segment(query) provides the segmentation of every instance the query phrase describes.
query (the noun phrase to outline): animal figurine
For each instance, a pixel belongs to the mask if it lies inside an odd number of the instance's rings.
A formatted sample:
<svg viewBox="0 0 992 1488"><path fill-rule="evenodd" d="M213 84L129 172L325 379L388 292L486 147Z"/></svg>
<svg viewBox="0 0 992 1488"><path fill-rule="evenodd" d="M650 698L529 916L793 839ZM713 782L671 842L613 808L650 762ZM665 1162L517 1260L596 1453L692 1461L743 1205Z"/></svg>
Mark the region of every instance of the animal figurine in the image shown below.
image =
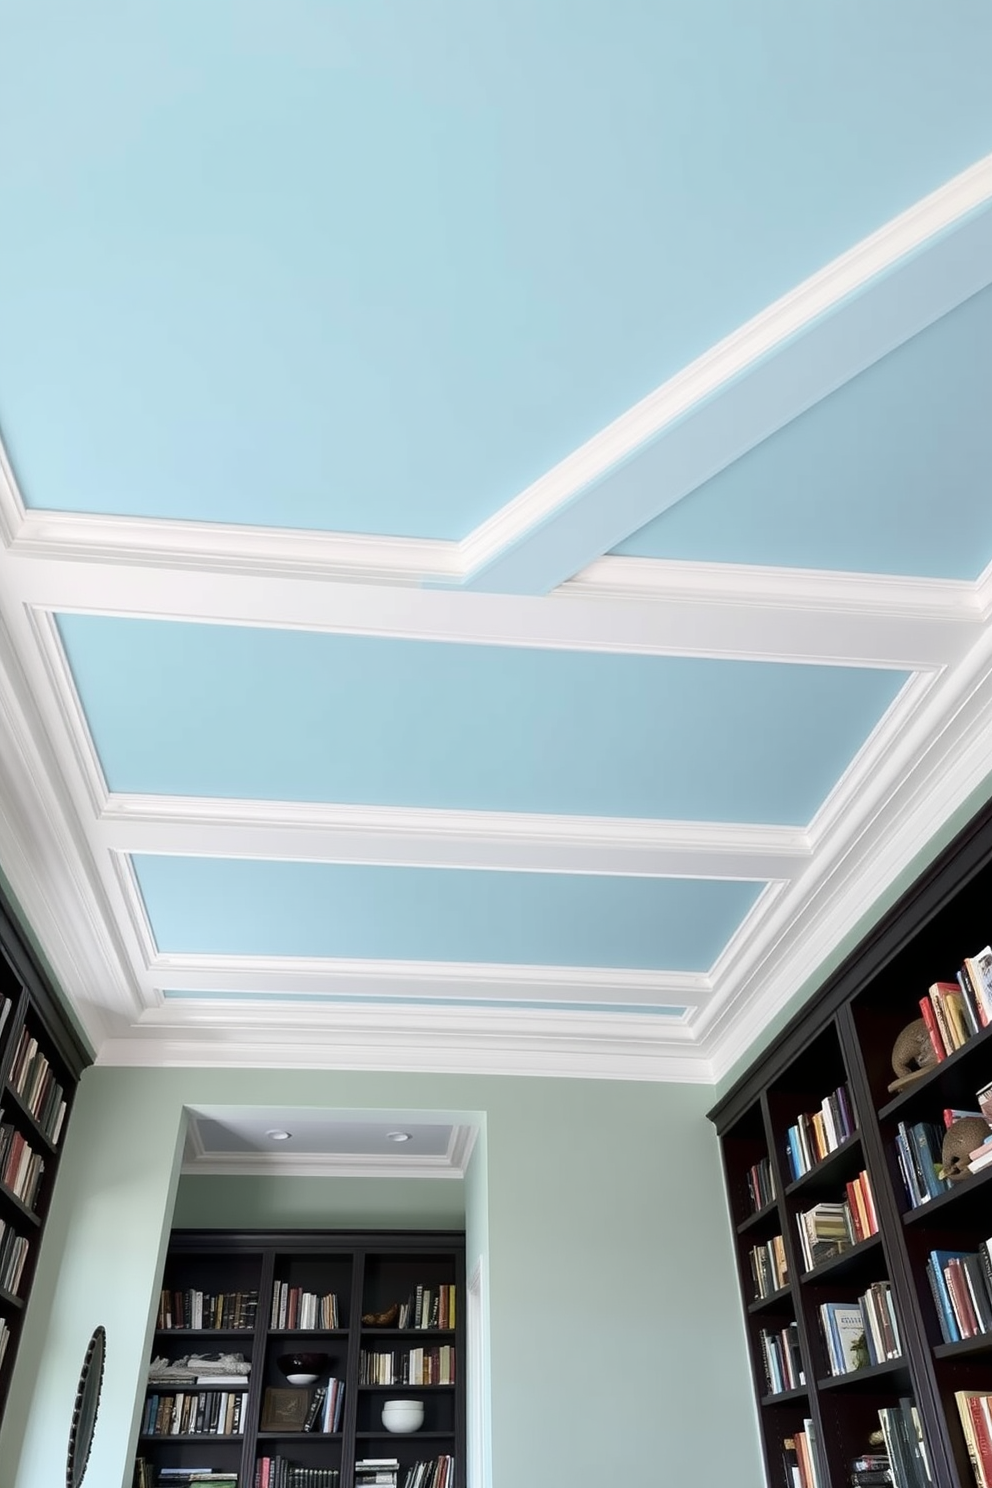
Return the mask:
<svg viewBox="0 0 992 1488"><path fill-rule="evenodd" d="M942 1145L942 1176L952 1182L958 1182L971 1176L969 1167L970 1153L980 1146L992 1131L992 1125L982 1117L970 1116L956 1119L946 1131Z"/></svg>
<svg viewBox="0 0 992 1488"><path fill-rule="evenodd" d="M378 1313L364 1314L361 1319L363 1325L367 1327L391 1327L396 1324L399 1314L399 1303L394 1303L386 1309Z"/></svg>
<svg viewBox="0 0 992 1488"><path fill-rule="evenodd" d="M922 1017L908 1024L899 1034L894 1045L891 1058L892 1067L897 1078L888 1084L888 1091L895 1094L937 1064L937 1056L927 1026Z"/></svg>

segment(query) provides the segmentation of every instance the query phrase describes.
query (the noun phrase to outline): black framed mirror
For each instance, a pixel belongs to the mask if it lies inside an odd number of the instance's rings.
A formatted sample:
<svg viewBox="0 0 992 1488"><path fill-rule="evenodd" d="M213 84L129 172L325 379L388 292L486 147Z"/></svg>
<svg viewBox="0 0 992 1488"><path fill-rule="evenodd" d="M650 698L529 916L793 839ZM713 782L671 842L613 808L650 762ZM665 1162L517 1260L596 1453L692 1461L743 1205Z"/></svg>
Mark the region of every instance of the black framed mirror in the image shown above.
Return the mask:
<svg viewBox="0 0 992 1488"><path fill-rule="evenodd" d="M83 1361L74 1405L68 1445L66 1475L66 1488L79 1488L83 1481L90 1453L102 1386L105 1358L105 1329L98 1325L90 1339Z"/></svg>

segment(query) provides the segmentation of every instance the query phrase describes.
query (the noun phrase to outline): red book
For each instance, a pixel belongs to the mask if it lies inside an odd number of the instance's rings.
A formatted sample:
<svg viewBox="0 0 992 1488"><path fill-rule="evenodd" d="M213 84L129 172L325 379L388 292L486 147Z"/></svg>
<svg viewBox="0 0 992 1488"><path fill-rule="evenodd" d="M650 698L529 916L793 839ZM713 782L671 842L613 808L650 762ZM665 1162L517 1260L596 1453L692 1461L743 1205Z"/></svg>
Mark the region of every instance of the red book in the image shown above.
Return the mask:
<svg viewBox="0 0 992 1488"><path fill-rule="evenodd" d="M951 1258L943 1269L954 1311L963 1337L975 1337L980 1331L967 1282L960 1259Z"/></svg>
<svg viewBox="0 0 992 1488"><path fill-rule="evenodd" d="M992 1428L990 1424L988 1397L968 1392L965 1403L971 1418L973 1435L983 1475L988 1483L992 1484Z"/></svg>
<svg viewBox="0 0 992 1488"><path fill-rule="evenodd" d="M919 1005L922 1016L926 1024L935 1053L938 1061L943 1061L946 1057L946 1053L931 1002L929 997L920 999Z"/></svg>

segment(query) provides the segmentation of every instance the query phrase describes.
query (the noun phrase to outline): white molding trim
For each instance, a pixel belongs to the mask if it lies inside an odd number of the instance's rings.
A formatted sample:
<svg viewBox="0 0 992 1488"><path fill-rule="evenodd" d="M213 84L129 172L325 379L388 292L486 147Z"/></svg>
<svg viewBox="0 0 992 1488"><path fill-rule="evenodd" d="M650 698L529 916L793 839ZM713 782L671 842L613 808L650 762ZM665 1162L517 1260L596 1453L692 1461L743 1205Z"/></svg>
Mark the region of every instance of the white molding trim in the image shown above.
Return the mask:
<svg viewBox="0 0 992 1488"><path fill-rule="evenodd" d="M865 794L854 831L850 818L829 824L815 849L816 875L782 895L783 914L795 916L741 980L730 1000L716 995L698 1021L702 1047L711 1055L715 1079L722 1078L806 981L822 970L826 974L836 949L877 902L886 903L890 889L974 791L992 786L992 631L964 665L924 695L920 707L883 761L870 794ZM820 823L811 825L811 838L817 839ZM876 741L880 757L887 753Z"/></svg>
<svg viewBox="0 0 992 1488"><path fill-rule="evenodd" d="M100 814L97 830L105 846L114 852L310 861L551 873L752 879L791 879L804 869L812 853L806 829L760 825L468 811L420 808L111 794Z"/></svg>
<svg viewBox="0 0 992 1488"><path fill-rule="evenodd" d="M534 1011L522 1016L518 1010L414 1007L407 1009L340 1008L316 1010L295 1006L259 1009L259 1018L246 1026L242 1010L227 1004L201 1005L198 1021L189 1024L172 1003L146 1015L125 1034L105 1040L96 1060L99 1066L281 1068L545 1076L712 1084L711 1062L692 1047L689 1031L638 1015Z"/></svg>
<svg viewBox="0 0 992 1488"><path fill-rule="evenodd" d="M227 1153L205 1149L196 1111L190 1109L187 1130L187 1144L181 1171L184 1176L301 1176L306 1177L463 1179L477 1135L477 1128L469 1125L453 1125L445 1154L436 1155L412 1153L404 1158L396 1154L321 1152L250 1152Z"/></svg>
<svg viewBox="0 0 992 1488"><path fill-rule="evenodd" d="M158 1009L181 1005L190 1021L198 1020L198 1010L217 996L233 1007L241 997L253 1020L266 1004L252 1003L252 997L266 996L285 1008L292 999L314 1008L345 1000L382 1007L408 1000L413 1005L486 1001L563 1003L562 1011L575 1011L567 1004L620 1005L619 1012L641 1004L647 1016L651 1008L678 1008L676 1014L654 1014L655 1021L671 1026L688 1022L684 1009L703 1005L711 995L710 977L704 973L532 965L332 958L159 953L151 957L147 970L160 993L189 994L190 999L160 997Z"/></svg>
<svg viewBox="0 0 992 1488"><path fill-rule="evenodd" d="M546 597L330 583L77 562L23 559L15 549L0 554L6 585L27 609L368 636L380 638L515 648L878 667L917 670L954 664L981 635L982 619L974 585L907 580L891 586L873 575L847 575L842 583L811 585L803 571L775 571L772 600L741 581L739 568L729 565L686 565L683 585L665 580L670 593L597 593L580 581Z"/></svg>
<svg viewBox="0 0 992 1488"><path fill-rule="evenodd" d="M865 305L868 290L896 267L942 241L992 200L992 158L989 154L826 265L697 358L538 479L476 529L461 544L462 562L471 574L485 568L549 522L578 495L701 406L715 398L857 295ZM908 316L906 338L920 328Z"/></svg>

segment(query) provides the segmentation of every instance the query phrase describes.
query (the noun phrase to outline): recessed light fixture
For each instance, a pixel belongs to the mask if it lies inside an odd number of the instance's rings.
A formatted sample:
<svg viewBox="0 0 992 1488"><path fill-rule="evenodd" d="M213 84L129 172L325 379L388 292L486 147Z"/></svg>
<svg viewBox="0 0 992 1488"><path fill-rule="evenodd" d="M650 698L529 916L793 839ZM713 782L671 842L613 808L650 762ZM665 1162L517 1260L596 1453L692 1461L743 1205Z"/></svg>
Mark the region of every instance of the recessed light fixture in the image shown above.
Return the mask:
<svg viewBox="0 0 992 1488"><path fill-rule="evenodd" d="M387 1140L394 1142L401 1143L411 1140L411 1133L397 1130L388 1132L386 1135Z"/></svg>
<svg viewBox="0 0 992 1488"><path fill-rule="evenodd" d="M290 1139L292 1134L289 1131L280 1129L270 1129L264 1134L273 1141L284 1141Z"/></svg>

